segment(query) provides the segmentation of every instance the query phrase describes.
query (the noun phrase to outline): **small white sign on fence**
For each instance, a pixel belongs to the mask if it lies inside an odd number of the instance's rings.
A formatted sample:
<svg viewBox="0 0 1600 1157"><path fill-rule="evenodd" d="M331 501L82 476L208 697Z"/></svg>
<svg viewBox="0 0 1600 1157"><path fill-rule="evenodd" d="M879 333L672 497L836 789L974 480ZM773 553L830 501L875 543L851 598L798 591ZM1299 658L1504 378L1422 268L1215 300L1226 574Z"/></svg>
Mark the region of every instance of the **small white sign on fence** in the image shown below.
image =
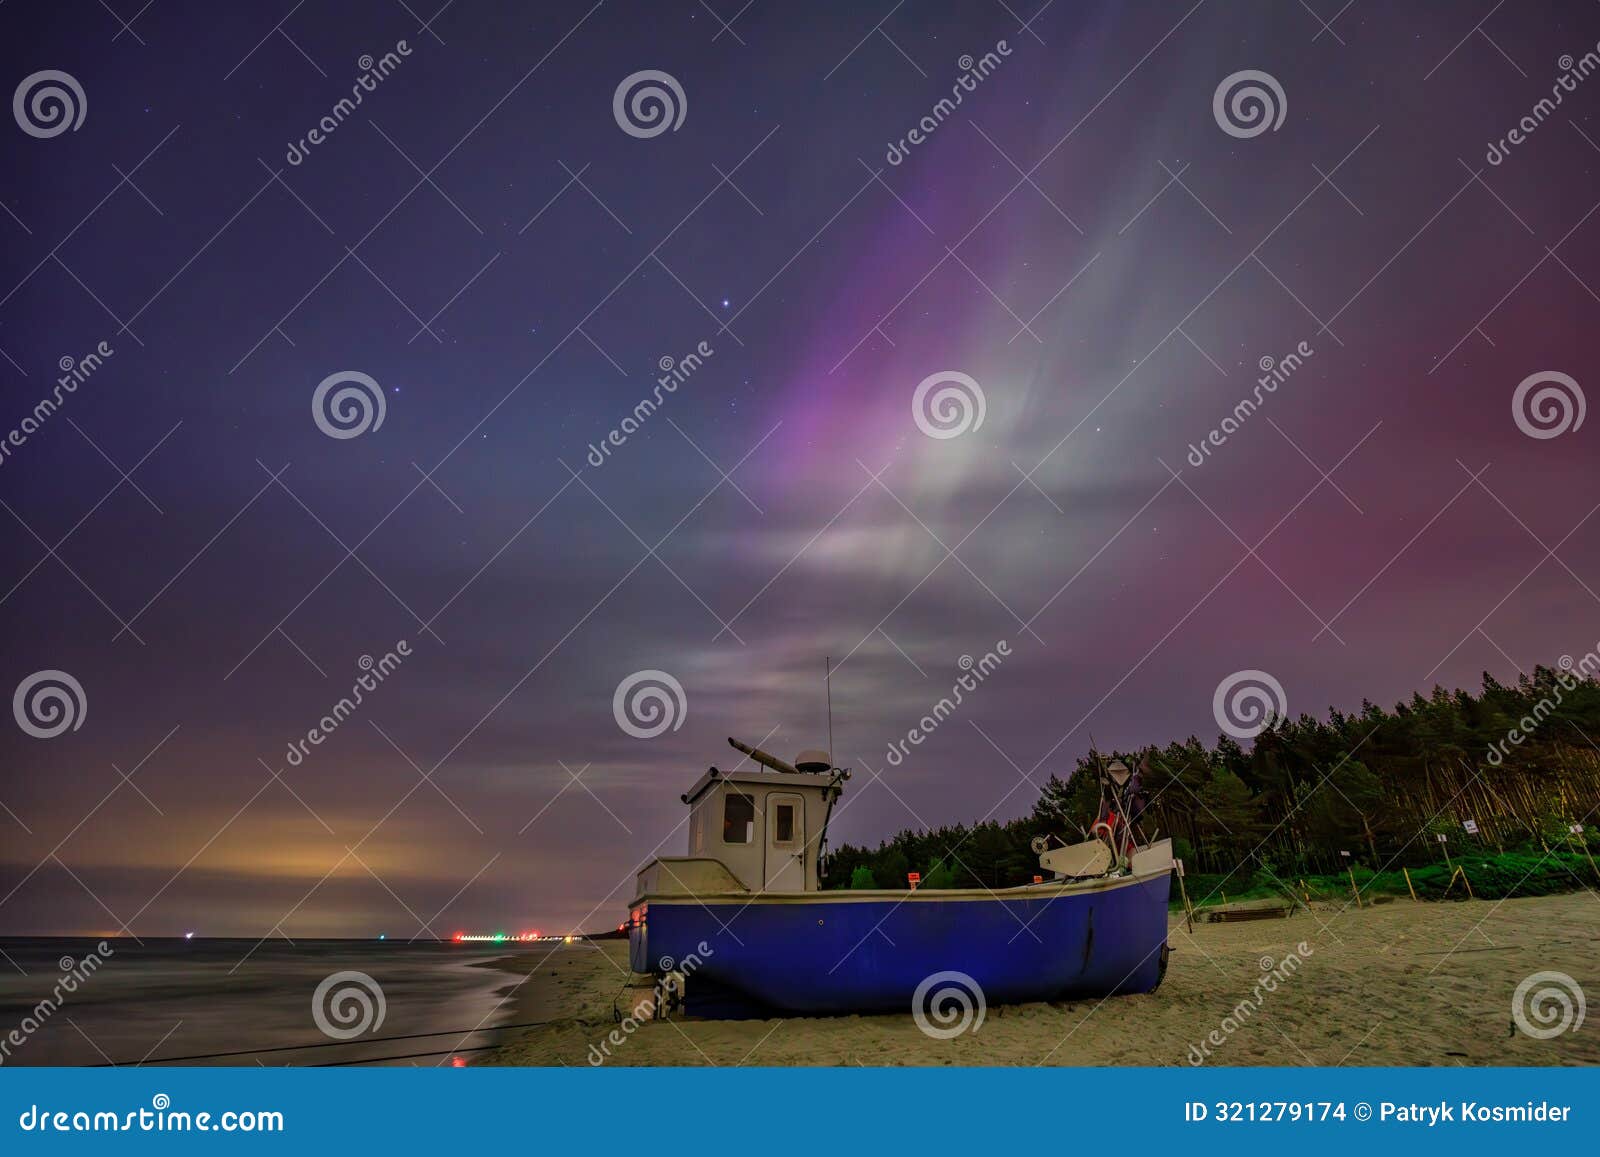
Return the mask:
<svg viewBox="0 0 1600 1157"><path fill-rule="evenodd" d="M1584 825L1580 823L1575 823L1571 825L1570 830L1571 834L1580 835L1584 833Z"/></svg>
<svg viewBox="0 0 1600 1157"><path fill-rule="evenodd" d="M1342 857L1346 858L1350 858L1351 854L1348 850L1341 850L1339 854Z"/></svg>
<svg viewBox="0 0 1600 1157"><path fill-rule="evenodd" d="M1443 843L1447 842L1447 835L1444 833L1437 833L1437 838L1438 842Z"/></svg>
<svg viewBox="0 0 1600 1157"><path fill-rule="evenodd" d="M1479 833L1479 827L1474 819L1468 819L1462 822L1466 833L1475 835Z"/></svg>

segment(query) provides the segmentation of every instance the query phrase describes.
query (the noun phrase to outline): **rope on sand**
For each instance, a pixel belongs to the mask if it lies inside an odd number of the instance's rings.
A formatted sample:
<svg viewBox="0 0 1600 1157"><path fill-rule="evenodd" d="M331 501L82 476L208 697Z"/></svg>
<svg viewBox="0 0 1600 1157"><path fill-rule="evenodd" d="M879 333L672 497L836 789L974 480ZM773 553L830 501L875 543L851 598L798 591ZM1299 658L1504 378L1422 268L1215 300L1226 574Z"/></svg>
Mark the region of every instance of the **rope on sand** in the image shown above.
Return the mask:
<svg viewBox="0 0 1600 1157"><path fill-rule="evenodd" d="M112 1067L133 1066L167 1063L181 1063L314 1049L419 1039L438 1036L457 1035L464 1037L480 1033L545 1026L556 1022L550 1021L538 1021L431 1032L360 1038L343 1041L324 1041L301 1045L279 1046L202 1054L148 1058L140 1061L108 1062L87 1067ZM414 1056L435 1055L446 1052L478 1051L499 1046L478 1046L470 1049L446 1049L428 1053L411 1054ZM333 1062L339 1064L371 1063L370 1060ZM410 1058L371 1058L373 1060Z"/></svg>

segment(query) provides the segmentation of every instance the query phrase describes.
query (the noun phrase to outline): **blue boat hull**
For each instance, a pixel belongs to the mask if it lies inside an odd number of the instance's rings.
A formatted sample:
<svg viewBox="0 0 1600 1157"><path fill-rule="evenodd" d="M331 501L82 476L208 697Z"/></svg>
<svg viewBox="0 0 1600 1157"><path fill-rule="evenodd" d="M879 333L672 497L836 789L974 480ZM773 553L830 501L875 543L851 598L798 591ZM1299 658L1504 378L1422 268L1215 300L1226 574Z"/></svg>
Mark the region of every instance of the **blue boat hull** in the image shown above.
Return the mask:
<svg viewBox="0 0 1600 1157"><path fill-rule="evenodd" d="M722 1018L784 1014L834 1014L908 1009L919 985L936 972L960 972L975 981L989 1005L1152 992L1164 974L1170 877L1166 872L1097 888L999 896L926 893L867 899L843 891L800 896L644 898L630 932L630 959L635 972L656 973L677 969L687 974L686 1005L691 1014Z"/></svg>

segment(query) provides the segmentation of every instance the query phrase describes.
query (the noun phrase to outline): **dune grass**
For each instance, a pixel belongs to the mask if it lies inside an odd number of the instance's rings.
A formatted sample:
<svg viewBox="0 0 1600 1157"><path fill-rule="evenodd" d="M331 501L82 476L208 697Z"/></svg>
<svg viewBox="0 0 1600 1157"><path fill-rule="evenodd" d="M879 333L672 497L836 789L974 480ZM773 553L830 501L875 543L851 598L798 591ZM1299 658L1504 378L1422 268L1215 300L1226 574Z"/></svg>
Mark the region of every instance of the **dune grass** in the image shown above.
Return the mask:
<svg viewBox="0 0 1600 1157"><path fill-rule="evenodd" d="M1545 896L1600 886L1600 876L1583 853L1560 850L1548 853L1520 851L1454 857L1450 866L1442 862L1409 870L1411 887L1419 900L1466 900L1469 893L1459 878L1451 883L1455 867L1463 870L1474 898L1494 900L1516 897ZM1290 878L1266 871L1239 872L1231 876L1190 873L1184 881L1191 901L1197 908L1268 899L1286 899L1290 892L1298 900L1339 902L1352 899L1351 872ZM1363 901L1411 896L1404 873L1400 869L1378 872L1362 866L1352 868L1355 885ZM1182 902L1175 889L1171 907L1181 910Z"/></svg>

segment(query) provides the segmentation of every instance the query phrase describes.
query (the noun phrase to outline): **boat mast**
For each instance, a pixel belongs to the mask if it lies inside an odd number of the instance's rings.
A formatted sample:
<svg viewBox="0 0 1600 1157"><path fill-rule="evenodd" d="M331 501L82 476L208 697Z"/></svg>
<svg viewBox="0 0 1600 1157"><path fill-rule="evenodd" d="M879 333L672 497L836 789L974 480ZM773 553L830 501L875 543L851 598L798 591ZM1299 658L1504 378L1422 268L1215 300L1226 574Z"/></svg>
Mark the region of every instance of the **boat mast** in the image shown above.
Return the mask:
<svg viewBox="0 0 1600 1157"><path fill-rule="evenodd" d="M831 709L831 657L825 656L825 689L827 709L827 722L830 762L832 762L834 744Z"/></svg>

